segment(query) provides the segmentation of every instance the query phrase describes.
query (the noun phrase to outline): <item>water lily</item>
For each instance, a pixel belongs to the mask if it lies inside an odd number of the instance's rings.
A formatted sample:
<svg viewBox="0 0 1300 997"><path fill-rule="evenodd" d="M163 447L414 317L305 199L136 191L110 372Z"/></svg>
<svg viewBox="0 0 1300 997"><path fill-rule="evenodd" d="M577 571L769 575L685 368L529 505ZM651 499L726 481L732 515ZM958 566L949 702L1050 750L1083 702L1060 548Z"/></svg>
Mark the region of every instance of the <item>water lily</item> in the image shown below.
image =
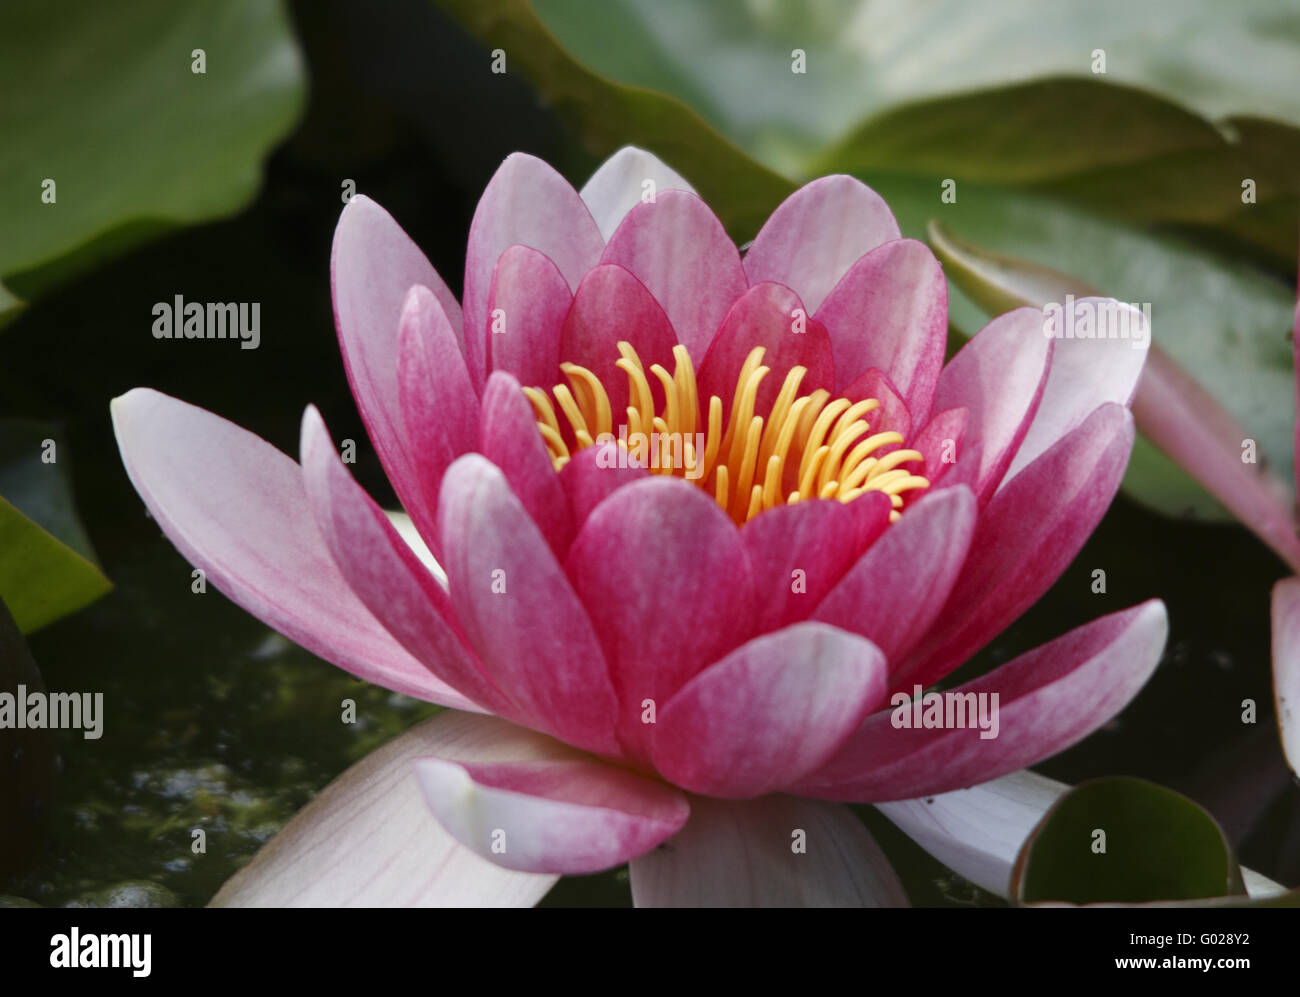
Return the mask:
<svg viewBox="0 0 1300 997"><path fill-rule="evenodd" d="M223 903L534 903L559 876L629 865L636 903L905 903L897 878L846 802L904 801L965 788L1015 772L1077 742L1122 709L1157 665L1166 638L1165 608L1156 600L1102 617L951 691L998 698L997 737L965 725L901 725L898 704L941 681L1030 606L1067 567L1114 497L1134 439L1129 406L1145 356L1127 343L1047 337L1042 311L1024 308L993 319L946 363L947 305L944 273L925 245L903 237L885 201L854 178L832 175L805 185L775 210L744 255L683 178L645 152L624 148L579 191L537 158L510 156L486 188L469 231L463 307L397 223L371 199L354 197L338 221L331 266L336 325L350 384L378 456L426 551L415 549L350 475L317 410L305 412L299 464L229 421L146 388L113 401L115 429L128 474L154 517L185 557L233 600L296 642L361 678L451 708L373 754L325 791L222 891Z"/></svg>

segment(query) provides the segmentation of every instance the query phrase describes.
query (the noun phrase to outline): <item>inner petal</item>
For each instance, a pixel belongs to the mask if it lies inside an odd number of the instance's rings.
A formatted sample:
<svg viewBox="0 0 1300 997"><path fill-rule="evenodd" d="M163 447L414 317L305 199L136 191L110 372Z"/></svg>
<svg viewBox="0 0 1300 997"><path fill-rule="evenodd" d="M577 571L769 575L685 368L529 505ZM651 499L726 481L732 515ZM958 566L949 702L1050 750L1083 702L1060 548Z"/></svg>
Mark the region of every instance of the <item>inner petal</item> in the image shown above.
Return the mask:
<svg viewBox="0 0 1300 997"><path fill-rule="evenodd" d="M537 425L558 473L577 451L603 441L618 445L610 459L687 480L708 491L738 525L766 510L808 498L836 499L846 503L873 490L889 495L895 521L906 503L929 487L921 451L908 448L902 434L869 418L882 407L877 399L833 398L825 389L799 393L807 368L792 366L768 412L756 412L759 385L772 372L763 362L765 347L754 347L741 367L725 427L723 400L715 395L705 401L699 397L692 359L683 345L673 347L674 371L653 363L647 371L632 344L621 340L616 366L627 378L629 403L624 413L613 413L605 385L588 369L568 362L560 365L567 382L555 385L549 393L537 387L523 388L536 413Z"/></svg>

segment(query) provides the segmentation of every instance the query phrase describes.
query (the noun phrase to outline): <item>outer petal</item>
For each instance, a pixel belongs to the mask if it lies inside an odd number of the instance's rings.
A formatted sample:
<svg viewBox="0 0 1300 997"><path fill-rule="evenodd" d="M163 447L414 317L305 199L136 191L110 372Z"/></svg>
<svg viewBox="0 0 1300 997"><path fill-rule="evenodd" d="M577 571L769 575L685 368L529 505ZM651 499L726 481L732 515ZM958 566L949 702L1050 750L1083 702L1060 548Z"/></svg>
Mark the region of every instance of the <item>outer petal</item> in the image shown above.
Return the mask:
<svg viewBox="0 0 1300 997"><path fill-rule="evenodd" d="M816 318L825 325L832 341L837 389L847 385L867 368L875 367L885 372L903 395L917 422L926 419L943 363L947 337L947 283L938 261L924 244L912 239L899 239L880 245L854 263L816 311Z"/></svg>
<svg viewBox="0 0 1300 997"><path fill-rule="evenodd" d="M315 521L343 577L372 613L406 649L451 688L494 712L509 711L505 700L482 671L456 620L446 593L391 524L387 516L356 483L341 462L317 409L309 407L303 417L301 450L304 485Z"/></svg>
<svg viewBox="0 0 1300 997"><path fill-rule="evenodd" d="M619 750L614 734L616 705L605 660L588 618L540 532L508 486L500 470L478 454L461 457L447 472L439 508L439 522L452 603L468 638L497 686L513 699L533 726L586 750L615 756Z"/></svg>
<svg viewBox="0 0 1300 997"><path fill-rule="evenodd" d="M752 798L781 789L824 764L886 693L886 661L877 648L861 637L818 623L801 623L750 641L689 680L659 713L653 758L656 768L671 782L693 792L730 799Z"/></svg>
<svg viewBox="0 0 1300 997"><path fill-rule="evenodd" d="M909 688L914 682L926 687L964 661L1026 610L1064 571L1098 523L1117 491L1132 447L1134 431L1131 414L1119 405L1109 404L1098 409L1089 419L1001 489L980 516L970 555L948 601L952 610L894 678L894 688Z"/></svg>
<svg viewBox="0 0 1300 997"><path fill-rule="evenodd" d="M976 522L975 500L967 487L956 487L923 497L872 545L818 605L811 618L869 637L891 662L900 661L925 634L942 609L970 549Z"/></svg>
<svg viewBox="0 0 1300 997"><path fill-rule="evenodd" d="M744 260L750 282L773 281L790 285L800 296L810 311L816 312L834 287L857 260L883 243L900 238L898 225L883 198L851 176L836 175L817 179L791 194L773 213L757 235Z"/></svg>
<svg viewBox="0 0 1300 997"><path fill-rule="evenodd" d="M493 273L489 304L489 329L484 332L487 342L485 352L489 357L488 370L509 371L521 383L547 390L559 380L559 352L561 328L573 299L569 284L554 263L544 254L524 246L511 246L499 258ZM494 315L501 318L500 325L495 322Z"/></svg>
<svg viewBox="0 0 1300 997"><path fill-rule="evenodd" d="M1272 592L1272 652L1276 711L1284 755L1293 773L1300 774L1300 578L1290 577L1277 583Z"/></svg>
<svg viewBox="0 0 1300 997"><path fill-rule="evenodd" d="M218 416L149 389L135 389L111 403L115 430L127 473L155 520L188 561L205 571L208 580L240 606L307 649L359 677L409 695L447 705L468 706L466 699L443 683L395 641L357 597L338 570L313 518L298 465L266 442Z"/></svg>
<svg viewBox="0 0 1300 997"><path fill-rule="evenodd" d="M967 455L978 453L982 461L975 477L975 489L982 506L1004 476L1037 411L1047 378L1053 341L1042 335L1042 312L1031 308L1020 308L993 319L959 351L940 374L933 402L936 411L962 406L968 409L965 433Z"/></svg>
<svg viewBox="0 0 1300 997"><path fill-rule="evenodd" d="M625 146L604 162L581 189L580 194L598 225L603 239L608 240L629 211L647 195L647 181L654 185L648 189L651 195L670 190L695 191L686 180L651 153L633 146Z"/></svg>
<svg viewBox="0 0 1300 997"><path fill-rule="evenodd" d="M411 761L435 751L451 751L466 744L476 746L514 728L497 719L445 712L400 735L353 766L320 793L244 867L221 888L211 905L240 907L399 906L533 906L559 877L515 872L486 861L458 843L440 827L423 799Z"/></svg>
<svg viewBox="0 0 1300 997"><path fill-rule="evenodd" d="M702 357L729 308L745 291L747 283L738 252L716 217L697 195L681 191L669 191L658 195L653 203L638 203L627 215L607 244L600 262L620 264L637 276L663 307L676 332L678 341L686 346L693 358Z"/></svg>
<svg viewBox="0 0 1300 997"><path fill-rule="evenodd" d="M1110 401L1127 407L1133 399L1144 365L1150 340L1150 329L1143 314L1130 305L1106 298L1084 298L1073 302L1075 314L1097 315L1099 339L1061 338L1062 331L1068 324L1058 315L1044 319L1046 329L1057 334L1041 403L1007 474L1008 481L1057 441L1079 425L1101 405ZM1123 331L1127 338L1115 338Z"/></svg>
<svg viewBox="0 0 1300 997"><path fill-rule="evenodd" d="M703 491L679 479L655 476L616 490L589 515L571 548L564 568L585 606L607 657L618 700L622 743L645 759L658 725L641 722L647 698L660 710L685 681L750 637L754 609L749 569L736 527Z"/></svg>
<svg viewBox="0 0 1300 997"><path fill-rule="evenodd" d="M972 785L1015 771L1072 746L1119 712L1146 682L1161 658L1169 626L1163 603L1154 600L1087 624L943 695L962 696L963 726L921 728L912 724L913 708L907 704L872 715L831 762L798 785L795 791L821 797L867 802L920 796Z"/></svg>
<svg viewBox="0 0 1300 997"><path fill-rule="evenodd" d="M653 848L681 828L691 811L684 794L670 786L594 760L537 734L508 745L493 745L448 757L421 759L415 767L428 804L444 827L468 849L502 866L526 872L585 874L616 866Z"/></svg>
<svg viewBox="0 0 1300 997"><path fill-rule="evenodd" d="M427 509L398 397L399 330L409 289L418 284L430 290L430 299L424 307L442 313L438 320L446 323L447 333L463 349L460 309L447 287L407 235L385 211L367 197L357 195L344 208L335 231L330 265L335 321L349 383L373 445L399 498L422 530L431 525L431 509Z"/></svg>
<svg viewBox="0 0 1300 997"><path fill-rule="evenodd" d="M752 801L728 802L693 797L689 822L676 837L630 864L633 899L637 907L908 907L906 894L884 855L856 816L843 806L784 796L771 796ZM802 838L805 850L791 847Z"/></svg>
<svg viewBox="0 0 1300 997"><path fill-rule="evenodd" d="M587 271L598 262L604 241L585 204L564 178L542 160L517 152L506 159L486 187L475 212L468 239L464 291L466 360L470 375L476 386L482 386L486 371L485 339L489 325L489 298L493 272L502 253L515 244L530 247L548 256L573 289Z"/></svg>

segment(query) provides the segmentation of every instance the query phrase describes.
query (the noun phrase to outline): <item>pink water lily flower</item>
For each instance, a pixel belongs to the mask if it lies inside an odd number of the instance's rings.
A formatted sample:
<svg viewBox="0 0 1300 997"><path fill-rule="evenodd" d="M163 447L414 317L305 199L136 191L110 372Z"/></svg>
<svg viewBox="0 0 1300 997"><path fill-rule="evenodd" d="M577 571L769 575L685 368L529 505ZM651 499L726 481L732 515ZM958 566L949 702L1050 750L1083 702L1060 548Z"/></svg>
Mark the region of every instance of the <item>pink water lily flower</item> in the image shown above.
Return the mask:
<svg viewBox="0 0 1300 997"><path fill-rule="evenodd" d="M691 186L653 156L630 147L610 158L578 193L548 165L525 154L507 158L484 192L469 232L463 306L394 220L372 200L355 196L337 224L331 266L336 327L350 383L376 452L426 550L417 552L349 474L317 410L305 412L299 464L230 422L146 388L113 401L117 438L132 483L181 553L231 599L306 648L369 682L452 708L381 749L321 794L217 898L224 903L534 903L558 877L629 864L636 903L906 903L897 879L846 802L900 801L964 788L1017 771L1080 740L1124 707L1158 663L1166 638L1165 608L1157 600L1105 616L958 688L997 709L996 730L947 717L938 727L896 704L943 679L1031 605L1067 567L1114 497L1134 441L1130 401L1145 357L1128 342L1045 336L1043 312L1025 308L994 319L946 363L946 279L926 245L903 237L885 201L854 178L833 175L802 186L771 215L744 256Z"/></svg>

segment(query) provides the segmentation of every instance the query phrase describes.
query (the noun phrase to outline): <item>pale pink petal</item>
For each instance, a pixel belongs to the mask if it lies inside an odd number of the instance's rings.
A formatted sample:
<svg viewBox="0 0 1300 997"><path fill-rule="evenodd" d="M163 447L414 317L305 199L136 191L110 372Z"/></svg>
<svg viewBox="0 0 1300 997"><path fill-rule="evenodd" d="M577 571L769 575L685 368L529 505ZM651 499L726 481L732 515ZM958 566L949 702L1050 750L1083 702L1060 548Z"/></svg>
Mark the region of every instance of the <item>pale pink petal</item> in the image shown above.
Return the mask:
<svg viewBox="0 0 1300 997"><path fill-rule="evenodd" d="M1085 422L999 490L980 516L969 557L949 598L948 609L914 655L893 678L894 687L927 686L963 662L1028 608L1065 570L1110 505L1122 478L1134 440L1133 420L1127 409L1112 403L1101 407Z"/></svg>
<svg viewBox="0 0 1300 997"><path fill-rule="evenodd" d="M620 264L641 280L662 306L672 324L679 342L686 346L693 359L702 357L728 310L748 286L737 249L714 214L697 195L682 191L669 191L658 195L654 203L640 203L631 209L607 244L600 262Z"/></svg>
<svg viewBox="0 0 1300 997"><path fill-rule="evenodd" d="M1078 742L1121 711L1148 680L1162 656L1168 631L1167 615L1163 603L1153 600L1124 611L1112 613L1037 648L968 683L935 696L955 696L952 718L944 713L941 726L916 726L931 697L922 698L919 710L900 693L888 709L873 714L833 760L794 787L800 794L860 802L894 800L950 791L996 778L1051 756Z"/></svg>
<svg viewBox="0 0 1300 997"><path fill-rule="evenodd" d="M818 623L800 623L749 641L687 682L658 713L653 751L654 766L667 780L694 793L730 799L752 798L783 789L829 760L872 708L879 706L886 690L886 663L878 648L861 637Z"/></svg>
<svg viewBox="0 0 1300 997"><path fill-rule="evenodd" d="M625 146L604 162L581 189L580 194L598 225L603 239L608 240L626 215L637 203L668 190L695 191L686 180L651 153L633 146Z"/></svg>
<svg viewBox="0 0 1300 997"><path fill-rule="evenodd" d="M516 872L480 858L444 831L426 805L413 768L413 760L433 753L478 748L519 729L493 718L450 712L435 716L371 753L327 786L221 888L211 905L221 907L366 907L413 906L437 907L532 906L548 892L558 876Z"/></svg>
<svg viewBox="0 0 1300 997"><path fill-rule="evenodd" d="M855 261L883 243L900 238L899 227L887 204L879 195L852 177L837 174L815 180L791 194L769 217L745 256L745 269L751 283L772 280L792 287L814 313Z"/></svg>
<svg viewBox="0 0 1300 997"><path fill-rule="evenodd" d="M982 506L1003 478L1037 411L1048 373L1053 341L1042 335L1042 312L1026 306L993 319L963 347L941 372L933 402L935 412L962 406L968 410L965 434L967 450L978 444L981 463L975 478L975 493Z"/></svg>
<svg viewBox="0 0 1300 997"><path fill-rule="evenodd" d="M593 218L577 192L549 165L530 155L515 153L508 157L497 170L480 199L469 231L464 286L464 321L467 366L473 383L480 387L485 380L487 359L484 349L490 325L489 298L493 273L500 255L513 245L527 246L548 256L572 288L576 288L586 272L598 262L604 242Z"/></svg>
<svg viewBox="0 0 1300 997"><path fill-rule="evenodd" d="M648 701L659 710L691 676L750 637L755 606L748 566L737 528L706 493L681 479L652 475L649 479L617 489L589 515L571 548L564 567L587 612L603 646L618 699L620 736L625 748L646 760L657 726L644 720Z"/></svg>
<svg viewBox="0 0 1300 997"><path fill-rule="evenodd" d="M559 380L561 329L573 299L569 284L553 262L542 253L524 246L511 246L499 257L493 274L490 296L486 352L489 358L487 369L508 371L522 384L547 390Z"/></svg>
<svg viewBox="0 0 1300 997"><path fill-rule="evenodd" d="M318 411L310 406L303 416L301 445L303 479L311 511L340 572L363 603L400 643L442 681L492 712L510 712L504 698L482 671L455 618L448 595L390 523L385 513L369 498L344 467Z"/></svg>
<svg viewBox="0 0 1300 997"><path fill-rule="evenodd" d="M894 668L925 634L942 609L970 549L976 522L976 503L968 488L958 487L926 496L913 506L872 545L817 606L811 618L870 638Z"/></svg>
<svg viewBox="0 0 1300 997"><path fill-rule="evenodd" d="M189 562L204 571L206 580L246 610L306 649L363 679L414 697L460 708L475 708L414 658L383 627L358 598L339 571L315 523L298 465L266 442L216 415L149 389L137 388L113 400L112 413L119 448L129 477L157 523Z"/></svg>
<svg viewBox="0 0 1300 997"><path fill-rule="evenodd" d="M410 289L418 285L428 289L430 299L421 306L425 311L441 313L424 321L445 323L447 337L463 349L461 310L454 297L417 247L388 214L372 200L358 194L344 208L335 231L330 266L335 321L347 377L370 439L399 499L422 531L432 526L432 509L420 484L415 450L408 437L398 390L399 336Z"/></svg>
<svg viewBox="0 0 1300 997"><path fill-rule="evenodd" d="M484 745L416 761L416 771L428 804L440 823L464 846L498 865L524 872L587 874L614 867L655 847L682 827L691 811L685 795L673 787L580 754L542 735L529 735L515 743Z"/></svg>
<svg viewBox="0 0 1300 997"><path fill-rule="evenodd" d="M816 311L816 319L825 325L832 343L837 389L843 388L870 366L884 371L903 396L916 421L926 420L943 363L947 339L947 283L938 261L924 244L910 239L899 239L882 244L854 263Z"/></svg>
<svg viewBox="0 0 1300 997"><path fill-rule="evenodd" d="M818 801L775 795L743 802L694 798L691 803L691 816L685 827L664 845L629 863L634 904L639 907L907 907L907 895L885 856L858 819L848 808Z"/></svg>
<svg viewBox="0 0 1300 997"><path fill-rule="evenodd" d="M1291 770L1300 776L1300 578L1291 577L1278 582L1272 592L1272 653L1276 714L1284 754Z"/></svg>
<svg viewBox="0 0 1300 997"><path fill-rule="evenodd" d="M1073 302L1074 315L1094 316L1094 331L1104 338L1061 338L1060 332L1070 326L1060 315L1042 318L1047 328L1056 334L1049 372L1040 405L1003 481L1010 479L1061 438L1074 429L1100 405L1111 402L1126 406L1132 401L1148 352L1151 331L1142 313L1130 305L1104 298L1083 298Z"/></svg>

